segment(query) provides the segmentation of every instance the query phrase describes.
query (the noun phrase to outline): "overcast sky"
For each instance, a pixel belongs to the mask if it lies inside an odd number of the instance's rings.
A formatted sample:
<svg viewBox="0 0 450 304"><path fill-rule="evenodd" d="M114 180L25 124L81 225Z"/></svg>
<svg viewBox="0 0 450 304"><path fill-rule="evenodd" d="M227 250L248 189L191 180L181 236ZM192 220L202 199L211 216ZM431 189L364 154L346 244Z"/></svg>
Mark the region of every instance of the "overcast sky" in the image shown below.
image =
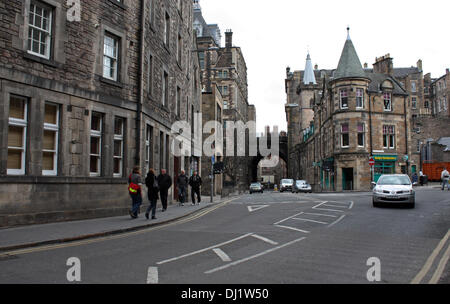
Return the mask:
<svg viewBox="0 0 450 304"><path fill-rule="evenodd" d="M286 130L286 121L284 107L286 100L284 85L287 65L293 70L304 70L308 48L311 54L313 65L318 64L319 68L332 69L336 68L347 36L346 27L351 26L350 34L362 64L367 62L370 68L377 57L390 53L394 60L394 67L405 67L416 66L417 60L422 58L424 73L431 73L432 77L439 77L445 74L445 69L450 67L450 2L446 0L379 0L375 1L359 0L311 0L307 1L301 0L199 0L206 23L217 23L222 30L223 36L226 29L233 29L233 44L242 48L248 69L249 103L256 106L258 131L262 133L265 125L279 126L279 130Z"/></svg>

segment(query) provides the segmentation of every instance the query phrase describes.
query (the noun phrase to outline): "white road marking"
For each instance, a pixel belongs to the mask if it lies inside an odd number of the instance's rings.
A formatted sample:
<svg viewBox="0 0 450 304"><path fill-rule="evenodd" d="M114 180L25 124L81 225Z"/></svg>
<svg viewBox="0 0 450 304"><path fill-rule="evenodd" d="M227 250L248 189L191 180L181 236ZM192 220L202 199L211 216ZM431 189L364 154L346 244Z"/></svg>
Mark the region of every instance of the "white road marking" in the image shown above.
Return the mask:
<svg viewBox="0 0 450 304"><path fill-rule="evenodd" d="M249 213L250 212L252 212L257 211L263 209L267 207L269 207L269 205L256 205L252 206L248 206Z"/></svg>
<svg viewBox="0 0 450 304"><path fill-rule="evenodd" d="M160 265L178 260L184 258L191 256L208 251L231 243L248 237L252 235L253 235L253 233L249 233L244 235L226 242L219 244L200 250L173 258L159 262L156 264Z"/></svg>
<svg viewBox="0 0 450 304"><path fill-rule="evenodd" d="M440 279L448 261L450 256L450 244L446 251L442 257L440 262L433 276L429 282L429 284L437 284Z"/></svg>
<svg viewBox="0 0 450 304"><path fill-rule="evenodd" d="M323 206L327 207L336 208L341 208L348 209L348 206L335 206L337 205L324 204Z"/></svg>
<svg viewBox="0 0 450 304"><path fill-rule="evenodd" d="M335 225L341 221L346 215L342 215L339 219L329 225L328 224L328 228L329 228Z"/></svg>
<svg viewBox="0 0 450 304"><path fill-rule="evenodd" d="M223 262L230 262L232 261L230 257L223 251L219 248L216 248L212 250L221 258Z"/></svg>
<svg viewBox="0 0 450 304"><path fill-rule="evenodd" d="M322 216L335 218L338 216L332 215L323 214L317 213L303 213L306 215L313 215Z"/></svg>
<svg viewBox="0 0 450 304"><path fill-rule="evenodd" d="M308 233L307 234L311 232L309 231L303 230L296 228L288 226L278 225L274 225L277 227L288 229L304 233Z"/></svg>
<svg viewBox="0 0 450 304"><path fill-rule="evenodd" d="M450 230L449 230L442 240L439 243L430 256L421 270L411 282L411 284L419 284L428 272L433 264L435 259L446 243L450 235Z"/></svg>
<svg viewBox="0 0 450 304"><path fill-rule="evenodd" d="M230 263L229 264L206 271L205 274L211 274L215 272L223 270L228 268L248 261L259 257L270 253L283 248L294 244L306 239L307 238L303 237L299 239L298 239L271 249L265 251L249 257Z"/></svg>
<svg viewBox="0 0 450 304"><path fill-rule="evenodd" d="M349 209L352 209L354 205L354 202L353 201L349 202L351 203Z"/></svg>
<svg viewBox="0 0 450 304"><path fill-rule="evenodd" d="M296 214L292 216L282 220L276 223L273 224L276 225L277 225L282 223L286 221L302 214L304 213L302 212L297 214Z"/></svg>
<svg viewBox="0 0 450 304"><path fill-rule="evenodd" d="M159 276L158 271L158 267L149 267L148 270L147 280L147 284L158 284L159 278L158 278Z"/></svg>
<svg viewBox="0 0 450 304"><path fill-rule="evenodd" d="M298 218L293 218L293 220L297 220L302 221L311 222L325 225L329 224L329 223L318 221L308 219Z"/></svg>
<svg viewBox="0 0 450 304"><path fill-rule="evenodd" d="M251 236L253 237L268 243L272 245L278 245L278 243L267 238L254 234Z"/></svg>

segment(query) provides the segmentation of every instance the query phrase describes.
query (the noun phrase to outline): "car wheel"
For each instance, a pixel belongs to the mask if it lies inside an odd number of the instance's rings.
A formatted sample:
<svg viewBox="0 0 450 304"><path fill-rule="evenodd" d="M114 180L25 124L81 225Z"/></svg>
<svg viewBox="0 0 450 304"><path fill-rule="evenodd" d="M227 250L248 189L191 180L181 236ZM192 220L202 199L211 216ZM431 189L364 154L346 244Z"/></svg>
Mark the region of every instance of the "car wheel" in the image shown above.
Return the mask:
<svg viewBox="0 0 450 304"><path fill-rule="evenodd" d="M410 207L408 208L414 209L415 207L415 202L414 203L410 203L408 206Z"/></svg>
<svg viewBox="0 0 450 304"><path fill-rule="evenodd" d="M380 206L381 205L377 202L373 201L373 207L375 208L379 208Z"/></svg>

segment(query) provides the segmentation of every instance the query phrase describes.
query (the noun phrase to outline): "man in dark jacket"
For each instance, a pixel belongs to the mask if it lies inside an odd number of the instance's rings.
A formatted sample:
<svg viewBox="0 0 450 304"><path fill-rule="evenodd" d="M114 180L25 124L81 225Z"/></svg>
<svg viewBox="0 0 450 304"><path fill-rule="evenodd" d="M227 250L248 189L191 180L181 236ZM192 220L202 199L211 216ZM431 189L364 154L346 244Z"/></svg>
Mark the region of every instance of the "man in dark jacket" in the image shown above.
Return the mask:
<svg viewBox="0 0 450 304"><path fill-rule="evenodd" d="M177 179L177 183L178 195L181 207L182 206L184 206L185 201L186 197L187 189L189 181L186 175L184 170L182 170L180 175L179 175Z"/></svg>
<svg viewBox="0 0 450 304"><path fill-rule="evenodd" d="M198 199L198 203L199 205L201 201L200 188L202 184L202 180L200 176L198 176L197 172L194 172L192 177L190 178L189 183L192 189L191 190L192 205L195 205L195 196L196 194Z"/></svg>
<svg viewBox="0 0 450 304"><path fill-rule="evenodd" d="M157 204L159 187L157 182L156 179L155 173L153 169L150 169L148 174L147 175L145 182L148 189L148 196L150 203L150 204L146 212L146 218L149 219L150 213L151 211L152 215L152 219L155 220L156 218L156 208Z"/></svg>
<svg viewBox="0 0 450 304"><path fill-rule="evenodd" d="M158 184L159 186L161 202L163 207L162 212L165 212L167 209L167 205L168 191L172 185L172 181L171 177L167 174L165 169L162 169L160 174L157 179Z"/></svg>

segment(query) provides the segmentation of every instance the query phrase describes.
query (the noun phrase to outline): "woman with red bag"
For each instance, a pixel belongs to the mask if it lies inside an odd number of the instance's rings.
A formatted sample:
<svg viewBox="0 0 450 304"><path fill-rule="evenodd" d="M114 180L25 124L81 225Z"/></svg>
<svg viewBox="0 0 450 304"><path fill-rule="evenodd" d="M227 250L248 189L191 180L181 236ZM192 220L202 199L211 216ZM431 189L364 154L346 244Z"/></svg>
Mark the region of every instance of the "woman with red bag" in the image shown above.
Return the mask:
<svg viewBox="0 0 450 304"><path fill-rule="evenodd" d="M140 174L140 168L136 166L133 170L132 174L130 174L128 182L129 184L128 190L130 195L132 199L132 208L129 212L130 215L132 219L136 219L138 218L138 214L140 210L140 206L142 205L142 192L141 187L143 183L142 178Z"/></svg>

